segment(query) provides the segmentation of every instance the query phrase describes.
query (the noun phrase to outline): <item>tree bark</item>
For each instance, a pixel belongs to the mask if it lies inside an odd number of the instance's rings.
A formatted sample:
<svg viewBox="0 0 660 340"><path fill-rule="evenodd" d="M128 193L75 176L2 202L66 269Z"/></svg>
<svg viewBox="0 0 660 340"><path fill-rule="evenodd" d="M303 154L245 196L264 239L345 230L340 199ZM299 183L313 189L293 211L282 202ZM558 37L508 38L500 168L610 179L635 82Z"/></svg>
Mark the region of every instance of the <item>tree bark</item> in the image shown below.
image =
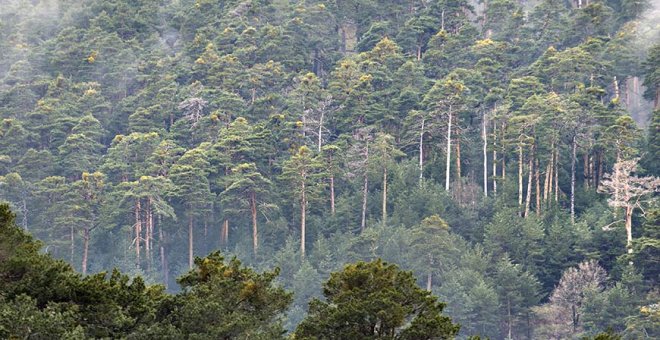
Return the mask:
<svg viewBox="0 0 660 340"><path fill-rule="evenodd" d="M554 156L554 200L556 204L558 203L559 193L560 187L559 189L558 183L559 183L558 179L559 165L559 154L557 149L555 147Z"/></svg>
<svg viewBox="0 0 660 340"><path fill-rule="evenodd" d="M571 177L570 200L570 209L571 221L573 225L575 222L575 193L576 171L576 159L577 139L575 135L572 138L572 143L571 166Z"/></svg>
<svg viewBox="0 0 660 340"><path fill-rule="evenodd" d="M319 123L318 134L318 138L317 142L318 146L318 152L321 153L322 145L322 133L323 121L324 117L325 109L322 109L321 112Z"/></svg>
<svg viewBox="0 0 660 340"><path fill-rule="evenodd" d="M539 216L541 215L541 196L540 175L540 169L539 160L537 156L535 159L535 164L534 168L535 172L535 183L536 191L535 195L536 199L536 206L535 204L536 215Z"/></svg>
<svg viewBox="0 0 660 340"><path fill-rule="evenodd" d="M85 227L83 231L84 232L83 239L83 248L82 269L82 274L85 275L87 274L88 254L89 245L90 233L90 229L89 227Z"/></svg>
<svg viewBox="0 0 660 340"><path fill-rule="evenodd" d="M253 247L253 251L256 256L258 245L258 234L257 217L256 198L256 194L253 190L250 194L250 202L252 222L252 229Z"/></svg>
<svg viewBox="0 0 660 340"><path fill-rule="evenodd" d="M449 108L448 121L447 137L446 158L446 162L445 187L446 191L449 191L450 172L451 150L451 137L452 119L451 104Z"/></svg>
<svg viewBox="0 0 660 340"><path fill-rule="evenodd" d="M167 264L165 253L165 244L164 233L161 226L159 229L159 245L160 255L161 269L163 277L163 280L166 290L168 287L169 278Z"/></svg>
<svg viewBox="0 0 660 340"><path fill-rule="evenodd" d="M632 254L633 251L632 246L632 221L633 207L632 205L628 205L625 209L625 226L627 238L627 243L626 245L628 254Z"/></svg>
<svg viewBox="0 0 660 340"><path fill-rule="evenodd" d="M423 179L423 139L425 124L425 117L422 117L421 128L420 132L419 145L419 180L420 184Z"/></svg>
<svg viewBox="0 0 660 340"><path fill-rule="evenodd" d="M387 170L384 166L383 171L383 183L382 204L382 222L385 226L387 218Z"/></svg>
<svg viewBox="0 0 660 340"><path fill-rule="evenodd" d="M432 272L429 270L427 274L427 277L426 290L430 292L432 288Z"/></svg>
<svg viewBox="0 0 660 340"><path fill-rule="evenodd" d="M193 215L193 211L192 207L189 207L189 211L188 232L188 259L189 269L193 269Z"/></svg>
<svg viewBox="0 0 660 340"><path fill-rule="evenodd" d="M366 172L364 176L363 193L362 209L361 214L361 232L365 232L364 231L366 227L366 212L367 206L368 184L368 177Z"/></svg>
<svg viewBox="0 0 660 340"><path fill-rule="evenodd" d="M487 133L486 128L487 120L487 116L488 115L484 114L482 125L483 150L483 184L484 196L487 197L488 195L488 171L487 148Z"/></svg>
<svg viewBox="0 0 660 340"><path fill-rule="evenodd" d="M522 214L523 200L523 146L521 142L518 147L519 150L518 155L518 204L519 214L523 215Z"/></svg>
<svg viewBox="0 0 660 340"><path fill-rule="evenodd" d="M534 152L535 146L532 146L532 150L528 162L528 176L526 196L525 201L525 205L524 216L528 218L531 204L531 195L533 188L533 182L532 182L534 171L533 162L535 151Z"/></svg>
<svg viewBox="0 0 660 340"><path fill-rule="evenodd" d="M494 121L493 132L493 157L492 162L493 184L493 195L497 197L497 137L497 125L496 121Z"/></svg>
<svg viewBox="0 0 660 340"><path fill-rule="evenodd" d="M74 263L75 245L75 232L74 234L75 229L74 228L72 224L70 227L70 263Z"/></svg>
<svg viewBox="0 0 660 340"><path fill-rule="evenodd" d="M334 217L335 213L335 198L334 179L334 175L331 175L330 178L330 197L331 209L331 213Z"/></svg>
<svg viewBox="0 0 660 340"><path fill-rule="evenodd" d="M305 258L305 250L306 228L306 205L307 207L306 191L305 174L303 171L302 175L303 179L301 186L301 257Z"/></svg>
<svg viewBox="0 0 660 340"><path fill-rule="evenodd" d="M134 211L135 219L135 233L136 265L139 269L141 261L141 236L142 230L141 212L141 208L140 199L136 199Z"/></svg>

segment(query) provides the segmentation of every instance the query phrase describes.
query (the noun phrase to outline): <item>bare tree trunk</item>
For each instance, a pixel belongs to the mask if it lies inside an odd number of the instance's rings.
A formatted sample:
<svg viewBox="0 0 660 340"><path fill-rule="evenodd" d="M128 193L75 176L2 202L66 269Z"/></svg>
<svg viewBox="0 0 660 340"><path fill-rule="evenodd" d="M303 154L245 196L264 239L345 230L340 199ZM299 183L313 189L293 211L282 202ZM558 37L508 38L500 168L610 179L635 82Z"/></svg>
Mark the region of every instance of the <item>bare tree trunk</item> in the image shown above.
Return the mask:
<svg viewBox="0 0 660 340"><path fill-rule="evenodd" d="M368 185L368 177L366 173L365 173L364 177L363 192L363 198L361 216L361 232L363 232L366 227L366 213L367 205Z"/></svg>
<svg viewBox="0 0 660 340"><path fill-rule="evenodd" d="M551 184L550 180L551 174L550 176L552 164L552 153L547 165L544 178L543 199L544 205L547 205L549 192L550 188L549 187Z"/></svg>
<svg viewBox="0 0 660 340"><path fill-rule="evenodd" d="M74 262L75 246L75 237L74 228L73 224L71 224L70 229L70 261L68 262L72 263Z"/></svg>
<svg viewBox="0 0 660 340"><path fill-rule="evenodd" d="M303 179L301 187L301 221L301 255L304 259L305 255L306 230L306 209L307 205L306 194L306 185ZM303 172L302 176L304 177L305 175Z"/></svg>
<svg viewBox="0 0 660 340"><path fill-rule="evenodd" d="M194 261L193 260L193 208L189 206L188 237L188 255L189 269L192 269Z"/></svg>
<svg viewBox="0 0 660 340"><path fill-rule="evenodd" d="M446 162L445 187L446 191L449 191L450 172L451 150L451 139L452 117L451 106L450 104L448 120L447 139L446 158Z"/></svg>
<svg viewBox="0 0 660 340"><path fill-rule="evenodd" d="M140 200L136 199L134 212L135 216L135 232L136 266L140 268L141 258L141 240L142 236L141 235L142 231L141 212L141 207Z"/></svg>
<svg viewBox="0 0 660 340"><path fill-rule="evenodd" d="M508 338L506 339L513 339L512 336L512 320L511 307L510 298L507 298L507 308L508 320L507 324L508 328Z"/></svg>
<svg viewBox="0 0 660 340"><path fill-rule="evenodd" d="M419 145L419 180L421 184L421 182L423 178L423 161L424 157L423 152L423 139L425 124L425 117L422 117L421 128L420 132Z"/></svg>
<svg viewBox="0 0 660 340"><path fill-rule="evenodd" d="M382 204L382 222L385 226L387 218L387 170L384 166L383 171L383 183Z"/></svg>
<svg viewBox="0 0 660 340"><path fill-rule="evenodd" d="M330 197L331 209L331 213L334 217L335 211L335 198L334 179L334 175L331 175L330 178Z"/></svg>
<svg viewBox="0 0 660 340"><path fill-rule="evenodd" d="M148 197L146 204L146 223L145 228L146 226L145 235L145 254L147 262L147 267L149 271L151 268L151 234L152 224L151 226L152 221L151 202L151 197Z"/></svg>
<svg viewBox="0 0 660 340"><path fill-rule="evenodd" d="M484 115L482 125L483 150L483 184L484 196L487 197L488 195L488 171L487 148L487 132L486 128L487 120L487 116L484 112Z"/></svg>
<svg viewBox="0 0 660 340"><path fill-rule="evenodd" d="M492 163L493 183L493 195L497 197L497 125L496 121L494 121L493 134L493 156Z"/></svg>
<svg viewBox="0 0 660 340"><path fill-rule="evenodd" d="M626 245L628 254L632 254L633 251L632 246L632 222L633 206L629 205L625 207L625 226L627 238L627 243Z"/></svg>
<svg viewBox="0 0 660 340"><path fill-rule="evenodd" d="M221 245L224 245L228 243L229 225L229 221L226 217L223 221L223 223L220 232L220 241Z"/></svg>
<svg viewBox="0 0 660 340"><path fill-rule="evenodd" d="M576 158L577 140L575 134L572 139L572 145L571 168L571 172L570 207L571 221L574 225L575 221L575 193L576 171Z"/></svg>
<svg viewBox="0 0 660 340"><path fill-rule="evenodd" d="M518 202L519 214L522 214L523 200L523 146L521 142L518 147L519 150L518 154Z"/></svg>
<svg viewBox="0 0 660 340"><path fill-rule="evenodd" d="M90 229L89 227L85 227L83 231L84 232L83 239L83 248L82 269L82 274L85 275L87 274L88 252L89 246L90 233Z"/></svg>
<svg viewBox="0 0 660 340"><path fill-rule="evenodd" d="M554 156L555 163L554 166L554 199L555 203L558 203L559 193L560 188L559 188L558 184L559 160L559 154L557 149L555 149Z"/></svg>
<svg viewBox="0 0 660 340"><path fill-rule="evenodd" d="M162 226L160 226L159 231L159 241L160 255L161 269L163 276L163 280L166 290L168 287L169 278L167 264L165 254L165 244L164 233L162 229Z"/></svg>
<svg viewBox="0 0 660 340"><path fill-rule="evenodd" d="M456 135L456 177L458 185L460 186L461 182L461 170L462 172L461 165L461 150L460 135L458 134L458 130L457 128Z"/></svg>
<svg viewBox="0 0 660 340"><path fill-rule="evenodd" d="M317 140L318 147L318 151L320 154L322 147L322 135L323 121L324 117L325 109L322 109L321 112L320 121L319 119L318 138L318 142Z"/></svg>
<svg viewBox="0 0 660 340"><path fill-rule="evenodd" d="M535 195L536 199L536 203L535 207L536 211L536 215L539 216L541 215L541 196L540 175L540 169L539 160L537 156L535 159L535 164L534 168L535 172L535 183L536 191Z"/></svg>
<svg viewBox="0 0 660 340"><path fill-rule="evenodd" d="M253 247L253 251L256 256L258 245L258 233L257 218L256 197L256 193L252 190L250 197L250 202L252 222L252 229Z"/></svg>
<svg viewBox="0 0 660 340"><path fill-rule="evenodd" d="M529 216L531 201L531 195L533 188L533 182L532 182L534 171L533 162L535 151L534 152L535 146L532 146L532 150L528 162L528 176L526 196L525 201L525 205L524 216L527 217Z"/></svg>

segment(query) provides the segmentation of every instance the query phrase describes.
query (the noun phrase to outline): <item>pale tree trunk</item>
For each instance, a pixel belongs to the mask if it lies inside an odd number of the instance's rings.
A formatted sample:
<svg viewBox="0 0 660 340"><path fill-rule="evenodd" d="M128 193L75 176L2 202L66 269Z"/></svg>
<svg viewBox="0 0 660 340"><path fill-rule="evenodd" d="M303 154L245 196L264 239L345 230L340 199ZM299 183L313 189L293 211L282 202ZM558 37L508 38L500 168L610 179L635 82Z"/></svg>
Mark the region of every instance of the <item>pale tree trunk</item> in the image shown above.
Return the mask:
<svg viewBox="0 0 660 340"><path fill-rule="evenodd" d="M558 179L559 165L559 154L557 149L555 149L554 156L555 163L554 164L554 200L557 205L558 201L559 195L559 190L560 190L558 185L559 183Z"/></svg>
<svg viewBox="0 0 660 340"><path fill-rule="evenodd" d="M487 133L486 126L487 120L487 116L484 112L484 115L482 125L483 148L483 184L484 196L488 197L488 170L487 149Z"/></svg>
<svg viewBox="0 0 660 340"><path fill-rule="evenodd" d="M448 119L447 139L446 156L446 170L445 187L446 191L449 191L450 172L451 150L451 139L452 117L451 106L450 104Z"/></svg>
<svg viewBox="0 0 660 340"><path fill-rule="evenodd" d="M142 236L141 235L142 231L141 212L141 207L140 200L136 199L134 212L135 218L135 232L136 266L140 268L141 258L141 240Z"/></svg>
<svg viewBox="0 0 660 340"><path fill-rule="evenodd" d="M189 211L188 232L188 255L189 269L192 269L194 264L193 257L193 216L192 207L189 207Z"/></svg>
<svg viewBox="0 0 660 340"><path fill-rule="evenodd" d="M256 194L253 190L250 195L250 202L252 222L252 229L253 247L253 251L256 256L258 245L258 234L257 217L256 198Z"/></svg>
<svg viewBox="0 0 660 340"><path fill-rule="evenodd" d="M73 224L70 227L70 263L73 263L74 261L75 247L75 236Z"/></svg>
<svg viewBox="0 0 660 340"><path fill-rule="evenodd" d="M223 245L227 244L228 243L229 225L229 220L225 218L223 221L223 223L220 232L220 244Z"/></svg>
<svg viewBox="0 0 660 340"><path fill-rule="evenodd" d="M334 216L336 210L335 207L335 196L334 179L334 175L331 175L330 178L330 196L331 210L331 214Z"/></svg>
<svg viewBox="0 0 660 340"><path fill-rule="evenodd" d="M419 180L420 184L423 179L423 139L425 124L425 117L422 117L420 134L419 143Z"/></svg>
<svg viewBox="0 0 660 340"><path fill-rule="evenodd" d="M544 180L543 195L543 201L544 205L547 205L549 192L550 189L549 186L551 184L550 179L551 175L549 174L551 173L552 155L549 161L548 162L545 172Z"/></svg>
<svg viewBox="0 0 660 340"><path fill-rule="evenodd" d="M460 186L461 182L461 149L460 136L458 133L458 128L456 132L456 138L455 136L456 142L456 177L458 185Z"/></svg>
<svg viewBox="0 0 660 340"><path fill-rule="evenodd" d="M152 228L151 224L152 220L151 205L151 198L148 196L145 209L146 216L145 244L145 254L147 262L147 268L151 270L151 228Z"/></svg>
<svg viewBox="0 0 660 340"><path fill-rule="evenodd" d="M633 251L632 246L632 222L633 206L629 205L625 207L625 226L627 238L627 243L626 245L628 254L632 254Z"/></svg>
<svg viewBox="0 0 660 340"><path fill-rule="evenodd" d="M168 288L169 277L168 272L167 263L165 255L165 244L164 233L162 229L162 226L160 226L159 231L159 243L160 255L161 269L163 277L164 284L166 289Z"/></svg>
<svg viewBox="0 0 660 340"><path fill-rule="evenodd" d="M305 258L305 250L306 228L306 206L307 208L306 191L305 174L304 171L301 175L303 179L301 186L301 249L301 257Z"/></svg>
<svg viewBox="0 0 660 340"><path fill-rule="evenodd" d="M83 248L82 269L82 274L85 275L87 274L88 252L89 246L90 233L90 229L89 227L85 227L83 231Z"/></svg>
<svg viewBox="0 0 660 340"><path fill-rule="evenodd" d="M536 206L535 204L536 215L539 216L541 215L541 196L540 175L540 169L539 160L536 156L534 169L535 171L535 183L536 191L535 195L536 199Z"/></svg>
<svg viewBox="0 0 660 340"><path fill-rule="evenodd" d="M512 320L511 307L510 298L507 298L507 311L508 320L507 324L508 328L508 338L506 339L513 339L512 336Z"/></svg>
<svg viewBox="0 0 660 340"><path fill-rule="evenodd" d="M382 204L382 223L385 225L387 218L387 169L383 167L383 183Z"/></svg>
<svg viewBox="0 0 660 340"><path fill-rule="evenodd" d="M589 155L586 151L583 156L583 185L585 189L589 187L589 168L590 160Z"/></svg>
<svg viewBox="0 0 660 340"><path fill-rule="evenodd" d="M365 231L366 225L366 212L367 206L368 184L368 177L365 172L364 178L363 191L362 209L361 214L361 232Z"/></svg>
<svg viewBox="0 0 660 340"><path fill-rule="evenodd" d="M533 183L532 181L534 172L533 165L533 160L535 152L534 151L535 146L532 146L532 150L528 162L528 175L527 188L525 202L524 216L527 217L529 216L531 201L531 195L533 188Z"/></svg>
<svg viewBox="0 0 660 340"><path fill-rule="evenodd" d="M571 167L571 177L570 200L570 209L571 221L574 225L575 221L575 199L576 165L576 158L577 140L575 134L572 139L572 144Z"/></svg>
<svg viewBox="0 0 660 340"><path fill-rule="evenodd" d="M322 111L321 109L321 114L319 122L318 133L318 138L317 142L318 146L318 151L320 154L322 147L322 134L323 122L325 110L324 108Z"/></svg>
<svg viewBox="0 0 660 340"><path fill-rule="evenodd" d="M518 200L519 214L522 214L523 200L523 146L521 142L518 147L519 151L518 160Z"/></svg>
<svg viewBox="0 0 660 340"><path fill-rule="evenodd" d="M497 125L496 121L493 121L494 126L493 127L493 156L492 163L493 183L493 195L497 197L497 142Z"/></svg>

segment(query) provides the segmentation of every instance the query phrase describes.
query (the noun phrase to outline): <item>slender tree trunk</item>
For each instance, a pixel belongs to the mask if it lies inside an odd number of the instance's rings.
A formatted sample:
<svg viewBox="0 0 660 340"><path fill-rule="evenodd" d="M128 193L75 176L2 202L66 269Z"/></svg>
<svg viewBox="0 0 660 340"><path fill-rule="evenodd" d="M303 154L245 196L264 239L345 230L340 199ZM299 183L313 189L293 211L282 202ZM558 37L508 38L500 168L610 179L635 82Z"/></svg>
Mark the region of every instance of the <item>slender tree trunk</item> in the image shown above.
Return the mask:
<svg viewBox="0 0 660 340"><path fill-rule="evenodd" d="M536 215L539 216L541 215L541 196L540 175L540 169L539 160L537 156L535 159L534 173L535 171L535 180L536 194L535 192L536 203L535 205Z"/></svg>
<svg viewBox="0 0 660 340"><path fill-rule="evenodd" d="M598 167L595 185L596 188L598 188L600 184L600 181L603 175L604 161L603 157L603 153L604 152L600 151L598 153Z"/></svg>
<svg viewBox="0 0 660 340"><path fill-rule="evenodd" d="M461 170L462 172L461 165L461 148L460 137L458 133L459 132L457 129L456 134L456 164L456 177L458 185L460 186L461 182Z"/></svg>
<svg viewBox="0 0 660 340"><path fill-rule="evenodd" d="M445 187L446 191L449 191L450 174L451 148L451 139L452 117L451 106L450 104L449 111L448 120L447 139L446 158L446 162Z"/></svg>
<svg viewBox="0 0 660 340"><path fill-rule="evenodd" d="M627 250L628 254L632 254L633 251L632 246L632 222L633 206L629 205L625 207L625 226L627 238Z"/></svg>
<svg viewBox="0 0 660 340"><path fill-rule="evenodd" d="M135 216L135 232L136 266L140 268L141 258L141 240L142 236L141 235L142 231L141 212L141 208L140 199L136 199L134 212Z"/></svg>
<svg viewBox="0 0 660 340"><path fill-rule="evenodd" d="M583 179L583 184L584 188L588 188L589 184L588 182L589 176L588 170L589 168L589 156L587 152L585 152L582 157L583 165L583 175L582 173Z"/></svg>
<svg viewBox="0 0 660 340"><path fill-rule="evenodd" d="M534 172L533 163L534 156L535 152L535 147L533 144L531 153L529 157L528 164L528 176L526 196L525 201L525 205L524 216L527 217L529 216L531 201L531 195L533 188L533 183L532 181Z"/></svg>
<svg viewBox="0 0 660 340"><path fill-rule="evenodd" d="M253 247L253 251L256 256L258 245L258 236L257 215L256 198L256 194L253 190L250 195L250 202L252 222L252 231Z"/></svg>
<svg viewBox="0 0 660 340"><path fill-rule="evenodd" d="M508 338L506 339L513 339L512 336L512 322L511 305L510 298L507 298L507 308L508 320L507 324L508 328Z"/></svg>
<svg viewBox="0 0 660 340"><path fill-rule="evenodd" d="M423 162L424 158L423 149L423 139L425 124L425 117L422 117L420 134L419 143L419 180L420 184L423 179Z"/></svg>
<svg viewBox="0 0 660 340"><path fill-rule="evenodd" d="M384 166L383 171L383 183L382 204L382 222L385 226L387 219L387 170Z"/></svg>
<svg viewBox="0 0 660 340"><path fill-rule="evenodd" d="M304 259L305 255L306 225L306 209L307 205L306 192L306 184L304 179L303 180L301 186L301 243L301 255ZM305 176L304 172L302 175L303 179Z"/></svg>
<svg viewBox="0 0 660 340"><path fill-rule="evenodd" d="M84 232L83 239L83 248L82 269L82 274L85 275L87 274L88 254L89 245L90 233L90 229L89 227L85 227L83 231Z"/></svg>
<svg viewBox="0 0 660 340"><path fill-rule="evenodd" d="M366 225L366 212L367 206L368 184L368 177L366 173L365 173L364 177L363 192L362 208L361 215L361 233L365 231Z"/></svg>
<svg viewBox="0 0 660 340"><path fill-rule="evenodd" d="M70 261L68 262L72 263L74 262L75 246L75 236L73 224L71 224L70 229Z"/></svg>
<svg viewBox="0 0 660 340"><path fill-rule="evenodd" d="M317 142L318 146L318 152L321 153L322 145L322 134L323 122L325 110L324 108L322 111L321 109L321 114L319 122L318 133L318 138Z"/></svg>
<svg viewBox="0 0 660 340"><path fill-rule="evenodd" d="M188 259L189 269L192 269L194 261L193 260L193 209L191 205L189 208L188 235Z"/></svg>
<svg viewBox="0 0 660 340"><path fill-rule="evenodd" d="M482 125L483 148L483 184L484 196L487 197L488 195L488 171L487 148L487 131L486 127L487 121L487 116L488 115L484 114Z"/></svg>
<svg viewBox="0 0 660 340"><path fill-rule="evenodd" d="M152 227L151 222L152 222L151 201L151 197L148 197L146 203L145 211L146 215L145 245L145 254L147 262L147 267L149 271L151 268L151 231Z"/></svg>
<svg viewBox="0 0 660 340"><path fill-rule="evenodd" d="M576 158L577 140L575 134L572 139L572 144L571 167L571 174L570 203L570 207L571 221L574 225L575 221L575 193L576 171Z"/></svg>
<svg viewBox="0 0 660 340"><path fill-rule="evenodd" d="M554 156L554 162L555 160L554 167L554 200L556 204L558 203L559 193L560 189L558 185L559 183L558 179L559 165L559 154L557 149L555 149Z"/></svg>
<svg viewBox="0 0 660 340"><path fill-rule="evenodd" d="M551 176L552 160L552 155L551 153L551 157L548 162L545 173L544 180L543 199L544 205L547 205L548 200L548 196L550 192L550 188L549 187L551 184L550 180Z"/></svg>
<svg viewBox="0 0 660 340"><path fill-rule="evenodd" d="M169 278L167 264L165 254L165 244L164 233L162 229L162 226L160 226L159 231L159 243L160 255L161 269L163 277L163 280L166 290L168 287Z"/></svg>
<svg viewBox="0 0 660 340"><path fill-rule="evenodd" d="M330 178L330 197L331 209L331 213L334 217L336 209L335 208L335 196L334 179L334 175L331 175Z"/></svg>
<svg viewBox="0 0 660 340"><path fill-rule="evenodd" d="M493 183L493 195L497 197L497 125L496 121L494 121L493 134L493 156L492 163Z"/></svg>
<svg viewBox="0 0 660 340"><path fill-rule="evenodd" d="M521 142L518 147L519 150L518 154L518 204L519 214L522 214L523 200L523 146Z"/></svg>

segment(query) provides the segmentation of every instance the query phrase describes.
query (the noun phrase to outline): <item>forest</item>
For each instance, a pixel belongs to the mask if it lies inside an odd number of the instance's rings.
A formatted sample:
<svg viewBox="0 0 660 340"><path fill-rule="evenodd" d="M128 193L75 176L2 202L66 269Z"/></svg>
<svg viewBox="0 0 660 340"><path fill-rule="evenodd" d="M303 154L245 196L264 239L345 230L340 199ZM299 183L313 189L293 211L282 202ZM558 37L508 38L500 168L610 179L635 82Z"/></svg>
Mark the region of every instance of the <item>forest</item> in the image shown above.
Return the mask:
<svg viewBox="0 0 660 340"><path fill-rule="evenodd" d="M0 0L0 338L381 339L658 339L660 333L660 1L649 0ZM365 325L345 326L360 318Z"/></svg>

